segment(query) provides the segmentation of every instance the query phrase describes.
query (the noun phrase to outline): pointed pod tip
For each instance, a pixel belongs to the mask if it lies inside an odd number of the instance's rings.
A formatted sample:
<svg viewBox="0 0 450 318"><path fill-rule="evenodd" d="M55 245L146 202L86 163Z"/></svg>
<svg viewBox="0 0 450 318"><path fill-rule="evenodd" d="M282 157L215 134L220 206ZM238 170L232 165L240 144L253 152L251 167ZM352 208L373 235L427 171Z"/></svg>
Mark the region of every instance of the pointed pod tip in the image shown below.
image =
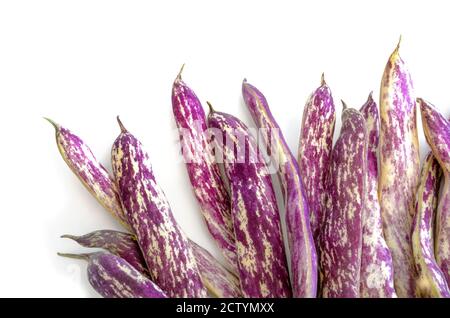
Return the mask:
<svg viewBox="0 0 450 318"><path fill-rule="evenodd" d="M128 132L127 130L121 121L119 116L119 114L116 118L122 133L124 133Z"/></svg>
<svg viewBox="0 0 450 318"><path fill-rule="evenodd" d="M91 254L87 254L83 253L81 254L63 253L57 252L57 255L63 257L76 259L89 260Z"/></svg>
<svg viewBox="0 0 450 318"><path fill-rule="evenodd" d="M64 234L65 235L61 235L60 238L66 238L74 240L76 240L80 237L74 235Z"/></svg>
<svg viewBox="0 0 450 318"><path fill-rule="evenodd" d="M323 86L327 85L325 79L324 71L323 73L322 71L321 78L321 85Z"/></svg>
<svg viewBox="0 0 450 318"><path fill-rule="evenodd" d="M344 100L341 99L341 103L342 103L343 110L346 110L348 107L346 103L345 104Z"/></svg>
<svg viewBox="0 0 450 318"><path fill-rule="evenodd" d="M211 114L215 112L215 110L212 105L209 101L206 101L207 104L209 108L209 113Z"/></svg>
<svg viewBox="0 0 450 318"><path fill-rule="evenodd" d="M52 125L56 130L60 127L59 126L56 122L51 119L47 117L43 117L43 119L47 120L51 125L52 123Z"/></svg>
<svg viewBox="0 0 450 318"><path fill-rule="evenodd" d="M183 63L180 69L178 74L177 75L176 80L181 80L182 78L182 73L184 69L185 65L185 63Z"/></svg>
<svg viewBox="0 0 450 318"><path fill-rule="evenodd" d="M368 94L368 99L369 101L373 101L373 91L374 90L370 91L369 96Z"/></svg>

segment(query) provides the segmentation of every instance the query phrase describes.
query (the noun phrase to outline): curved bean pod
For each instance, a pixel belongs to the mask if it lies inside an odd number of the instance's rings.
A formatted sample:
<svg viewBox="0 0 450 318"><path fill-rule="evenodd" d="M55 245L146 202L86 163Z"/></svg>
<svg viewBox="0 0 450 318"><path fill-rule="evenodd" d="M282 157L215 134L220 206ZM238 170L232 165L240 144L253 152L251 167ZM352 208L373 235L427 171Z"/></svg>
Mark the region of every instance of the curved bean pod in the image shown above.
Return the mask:
<svg viewBox="0 0 450 318"><path fill-rule="evenodd" d="M434 238L434 230L435 212L437 207L440 178L442 174L442 170L431 151L427 156L423 165L420 182L418 190L416 208L416 214L413 221L412 238L412 245L415 261L417 273L416 288L416 293L418 297L450 297L450 292L444 275L437 264L435 258L433 236Z"/></svg>
<svg viewBox="0 0 450 318"><path fill-rule="evenodd" d="M200 101L192 89L189 88L181 78L181 70L174 82L172 90L172 102L174 117L180 133L180 140L183 155L190 181L194 191L195 196L199 204L209 231L217 243L229 265L233 267L233 271L237 273L237 264L235 246L235 240L229 204L229 196L221 177L218 165L214 161L214 156L209 146L207 131L206 116Z"/></svg>
<svg viewBox="0 0 450 318"><path fill-rule="evenodd" d="M145 263L143 256L138 244L135 236L131 234L123 232L111 230L99 230L81 236L69 235L63 235L62 238L68 238L73 240L84 247L95 248L101 248L111 253L120 257L126 261L141 273L150 278L150 274Z"/></svg>
<svg viewBox="0 0 450 318"><path fill-rule="evenodd" d="M310 220L306 194L304 190L300 175L297 161L290 150L275 119L272 115L266 99L262 93L255 87L251 85L245 79L242 86L244 100L251 115L258 127L264 129L263 137L265 141L267 148L269 148L271 158L279 167L277 172L281 182L285 201L287 231L291 262L293 297L316 297L317 293L317 255L310 225Z"/></svg>
<svg viewBox="0 0 450 318"><path fill-rule="evenodd" d="M380 176L378 193L386 242L390 248L394 264L394 283L398 297L415 297L415 272L411 244L411 229L412 219L415 212L415 197L420 171L418 139L416 121L416 110L412 82L408 71L399 54L399 45L391 55L384 71L381 84L380 99L381 130L380 135Z"/></svg>
<svg viewBox="0 0 450 318"><path fill-rule="evenodd" d="M103 248L111 253L120 257L127 261L140 272L149 277L146 265L135 236L131 234L112 230L98 230L82 236L64 235L61 237L72 239L84 247L99 248ZM213 296L221 298L236 298L241 296L239 281L234 275L229 272L205 249L191 240L190 239L189 243L195 257L202 281L207 289Z"/></svg>
<svg viewBox="0 0 450 318"><path fill-rule="evenodd" d="M434 155L442 167L444 176L444 183L441 196L439 200L436 216L435 237L435 254L437 263L446 277L447 284L450 285L450 122L436 109L430 104L421 99L419 99L424 130L425 135Z"/></svg>
<svg viewBox="0 0 450 318"><path fill-rule="evenodd" d="M61 256L72 258L84 259L88 261L88 279L92 287L102 296L106 298L165 298L167 297L161 289L149 279L138 271L126 261L114 254L102 252L87 254L71 254L57 253Z"/></svg>
<svg viewBox="0 0 450 318"><path fill-rule="evenodd" d="M327 189L328 189L327 210L324 219L324 228L321 235L320 246L321 291L324 298L358 298L360 293L361 254L362 246L362 213L364 206L366 187L367 159L367 148L366 144L367 132L364 118L360 112L354 109L346 108L342 115L342 125L340 135L333 149Z"/></svg>
<svg viewBox="0 0 450 318"><path fill-rule="evenodd" d="M56 142L60 153L63 159L72 171L78 178L86 188L97 200L107 210L124 226L128 229L127 219L122 210L117 187L110 175L100 162L96 158L90 149L81 138L74 134L69 130L61 126L50 119L46 118L55 128Z"/></svg>
<svg viewBox="0 0 450 318"><path fill-rule="evenodd" d="M360 110L366 121L367 135L367 161L366 188L363 212L363 226L361 270L361 277L360 296L368 298L389 298L396 297L393 278L393 265L391 253L384 239L380 209L380 205L378 199L378 167L377 152L379 141L379 117L377 105L373 99L371 92L367 101Z"/></svg>
<svg viewBox="0 0 450 318"><path fill-rule="evenodd" d="M322 216L325 206L325 181L328 170L331 155L335 122L336 117L335 112L335 108L331 92L322 75L322 82L320 87L311 94L305 106L302 118L302 124L300 137L298 158L299 168L305 190L308 200L312 232L317 243L317 241L322 222Z"/></svg>
<svg viewBox="0 0 450 318"><path fill-rule="evenodd" d="M165 194L156 182L149 159L140 142L124 128L119 119L122 132L115 141L112 148L112 166L118 186L123 207L129 222L137 238L152 279L159 286L172 298L183 297L206 297L206 290L201 281L193 254L186 236L177 223L173 215Z"/></svg>
<svg viewBox="0 0 450 318"><path fill-rule="evenodd" d="M221 131L221 136L215 136L216 147L223 150L225 156L224 169L230 185L231 193L231 210L236 238L236 248L240 281L244 297L262 297L269 298L290 297L291 293L288 270L284 250L279 217L279 213L270 175L263 159L258 151L255 139L250 135L247 127L235 117L224 113L212 111L208 117L208 127Z"/></svg>

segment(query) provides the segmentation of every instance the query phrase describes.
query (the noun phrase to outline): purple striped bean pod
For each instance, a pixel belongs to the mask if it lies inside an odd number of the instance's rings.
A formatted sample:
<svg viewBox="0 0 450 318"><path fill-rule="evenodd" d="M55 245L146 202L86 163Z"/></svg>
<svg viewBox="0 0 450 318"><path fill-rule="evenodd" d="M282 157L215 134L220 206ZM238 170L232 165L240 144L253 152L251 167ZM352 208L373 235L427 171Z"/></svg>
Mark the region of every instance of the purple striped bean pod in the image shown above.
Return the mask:
<svg viewBox="0 0 450 318"><path fill-rule="evenodd" d="M360 112L354 109L346 108L344 103L344 110L342 116L342 125L339 137L333 149L327 187L327 209L324 219L323 229L320 239L320 253L321 289L323 298L360 298L361 257L362 243L362 216L366 189L367 157L367 147L366 143L367 131L364 118Z"/></svg>
<svg viewBox="0 0 450 318"><path fill-rule="evenodd" d="M230 185L231 194L231 212L236 238L236 248L240 281L242 292L244 297L282 298L291 296L289 277L280 224L279 213L270 175L263 159L258 151L255 139L250 135L247 127L237 118L227 114L211 110L208 119L208 127L220 132L222 136L215 136L216 148L221 149L225 156L224 169Z"/></svg>
<svg viewBox="0 0 450 318"><path fill-rule="evenodd" d="M115 255L105 252L99 252L87 254L70 254L58 253L58 255L71 258L84 259L88 261L88 279L92 287L104 298L167 298L164 292L155 284L149 279L138 271L125 260Z"/></svg>
<svg viewBox="0 0 450 318"><path fill-rule="evenodd" d="M304 108L300 137L298 160L300 172L307 197L310 215L311 227L316 243L318 236L325 204L325 181L328 170L331 155L335 122L335 108L331 92L324 79L324 75L322 73L321 86L311 94Z"/></svg>
<svg viewBox="0 0 450 318"><path fill-rule="evenodd" d="M259 128L267 131L263 135L266 145L270 152L271 160L275 162L279 168L277 172L281 182L284 196L286 213L285 214L291 263L293 297L313 298L317 296L317 255L310 225L310 220L306 194L304 190L300 175L297 161L290 150L275 119L272 115L266 99L262 93L255 87L251 85L244 80L242 88L244 100L247 106L253 119Z"/></svg>
<svg viewBox="0 0 450 318"><path fill-rule="evenodd" d="M384 239L380 209L380 205L378 199L378 164L377 153L379 141L379 115L377 105L370 93L367 101L360 110L366 121L367 135L367 162L366 185L365 197L363 211L363 218L361 263L360 296L367 298L389 298L396 297L393 278L393 265L391 253Z"/></svg>
<svg viewBox="0 0 450 318"><path fill-rule="evenodd" d="M110 175L100 162L96 158L89 147L86 145L82 139L70 131L51 120L46 118L55 128L57 146L61 155L65 162L86 188L97 200L100 204L106 208L114 217L120 221L122 225L128 228L126 216L123 214L121 206L117 187Z"/></svg>
<svg viewBox="0 0 450 318"><path fill-rule="evenodd" d="M112 230L99 230L81 236L69 235L63 235L62 238L72 239L83 247L96 248L101 248L111 253L120 257L125 260L141 273L150 278L150 275L135 236L131 234Z"/></svg>
<svg viewBox="0 0 450 318"><path fill-rule="evenodd" d="M418 99L420 106L424 131L427 141L431 148L434 155L440 164L443 170L444 179L444 183L439 200L436 216L435 235L435 254L437 263L446 277L447 284L450 285L450 121L445 118L434 106L421 99Z"/></svg>
<svg viewBox="0 0 450 318"><path fill-rule="evenodd" d="M238 298L242 296L239 279L223 267L207 250L191 240L190 245L193 251L202 280L205 286L212 296L220 298Z"/></svg>
<svg viewBox="0 0 450 318"><path fill-rule="evenodd" d="M145 261L135 236L131 234L112 230L98 230L82 236L64 235L61 237L72 239L84 247L99 248L105 249L111 253L120 257L127 261L140 272L149 276ZM191 240L189 242L195 258L203 283L212 296L223 298L235 298L241 296L239 281L236 276L227 271L207 250Z"/></svg>
<svg viewBox="0 0 450 318"><path fill-rule="evenodd" d="M152 279L161 288L172 298L185 297L206 297L206 290L202 284L194 256L190 248L188 239L177 223L173 215L169 204L163 191L156 182L148 156L141 144L132 134L127 131L118 119L122 131L114 143L112 149L112 165L123 207L140 246Z"/></svg>
<svg viewBox="0 0 450 318"><path fill-rule="evenodd" d="M415 100L413 96L413 85L408 71L399 54L399 45L391 55L385 68L381 83L380 96L380 116L381 120L380 143L380 174L378 194L383 222L383 226L386 242L391 250L394 266L394 283L397 295L401 297L414 297L415 293L414 279L415 273L410 234L413 216L415 212L415 197L420 171L418 137L417 133Z"/></svg>
<svg viewBox="0 0 450 318"><path fill-rule="evenodd" d="M234 271L237 272L237 266L233 225L232 226L229 202L229 196L221 177L218 165L214 161L214 156L210 147L208 139L206 119L205 113L199 100L193 90L188 87L182 79L181 72L174 81L172 91L172 102L174 117L180 133L180 141L182 148L182 152L191 184L196 198L199 204L209 231L220 248L225 258Z"/></svg>
<svg viewBox="0 0 450 318"><path fill-rule="evenodd" d="M427 156L423 165L420 181L417 193L416 213L413 221L412 236L412 245L417 274L416 283L416 293L417 297L431 297L446 298L450 297L450 292L444 275L437 264L435 259L434 246L434 229L435 213L437 206L440 181L442 170L431 151Z"/></svg>

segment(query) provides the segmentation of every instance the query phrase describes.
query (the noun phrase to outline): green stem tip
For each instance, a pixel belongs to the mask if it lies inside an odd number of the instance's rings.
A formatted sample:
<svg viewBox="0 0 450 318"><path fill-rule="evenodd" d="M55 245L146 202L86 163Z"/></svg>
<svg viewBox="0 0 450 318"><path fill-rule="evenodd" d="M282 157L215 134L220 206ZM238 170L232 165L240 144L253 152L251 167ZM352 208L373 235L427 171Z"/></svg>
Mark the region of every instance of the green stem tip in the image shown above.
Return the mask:
<svg viewBox="0 0 450 318"><path fill-rule="evenodd" d="M71 258L76 259L89 260L91 254L82 253L82 254L63 253L59 253L58 251L57 255L63 257Z"/></svg>
<svg viewBox="0 0 450 318"><path fill-rule="evenodd" d="M182 73L184 69L185 65L185 63L183 63L178 74L176 78L177 80L181 80L182 78Z"/></svg>
<svg viewBox="0 0 450 318"><path fill-rule="evenodd" d="M122 133L124 133L128 132L127 130L121 121L118 115L116 118Z"/></svg>
<svg viewBox="0 0 450 318"><path fill-rule="evenodd" d="M206 101L207 104L209 108L209 111L210 113L214 113L215 111L212 105L209 101Z"/></svg>
<svg viewBox="0 0 450 318"><path fill-rule="evenodd" d="M56 122L51 119L47 117L42 117L49 122L56 130L57 128L58 130L59 126Z"/></svg>

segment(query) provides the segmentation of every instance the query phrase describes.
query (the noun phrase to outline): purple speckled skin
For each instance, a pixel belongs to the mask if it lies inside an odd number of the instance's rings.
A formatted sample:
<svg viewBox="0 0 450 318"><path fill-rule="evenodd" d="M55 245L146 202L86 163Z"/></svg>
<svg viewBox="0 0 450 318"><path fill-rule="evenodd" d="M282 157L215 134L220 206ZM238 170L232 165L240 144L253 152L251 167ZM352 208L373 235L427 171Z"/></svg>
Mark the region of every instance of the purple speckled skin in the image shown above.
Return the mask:
<svg viewBox="0 0 450 318"><path fill-rule="evenodd" d="M166 294L155 284L147 277L142 274L124 259L108 252L97 252L86 254L72 254L58 253L58 255L69 258L82 259L88 261L88 265L87 269L88 279L92 287L104 298L167 298Z"/></svg>
<svg viewBox="0 0 450 318"><path fill-rule="evenodd" d="M128 229L127 220L122 211L118 191L115 183L107 171L99 161L95 157L90 148L86 145L82 139L67 129L49 120L55 128L57 145L61 155L64 160L69 167L87 189L98 201L104 207Z"/></svg>
<svg viewBox="0 0 450 318"><path fill-rule="evenodd" d="M236 238L236 248L239 274L242 292L244 297L253 298L283 298L291 296L287 263L283 243L278 209L270 175L263 159L258 151L255 139L250 135L247 127L237 118L227 114L213 111L208 115L208 126L220 131L226 143L222 144L219 138L215 138L216 145L227 156L223 166L230 185L231 193L231 212ZM238 155L242 153L245 148L245 160ZM250 160L246 158L256 158L256 160ZM244 140L243 144L237 140Z"/></svg>
<svg viewBox="0 0 450 318"><path fill-rule="evenodd" d="M84 247L97 248L102 248L122 258L128 262L142 274L149 276L145 261L135 236L133 234L111 230L98 230L82 236L64 235L62 237L72 239ZM207 250L190 240L189 242L195 258L203 283L211 294L216 297L225 298L235 298L241 296L239 281L236 276L227 271Z"/></svg>
<svg viewBox="0 0 450 318"><path fill-rule="evenodd" d="M300 172L307 196L311 223L311 227L317 248L317 241L322 222L322 216L324 209L325 201L325 181L328 170L331 155L335 122L336 117L334 104L331 91L322 76L322 83L320 87L311 94L304 108L300 138L298 160Z"/></svg>
<svg viewBox="0 0 450 318"><path fill-rule="evenodd" d="M417 274L416 285L416 293L417 297L443 297L447 298L450 297L450 292L444 275L435 260L434 245L434 236L435 212L437 207L440 179L442 172L438 162L430 151L427 156L423 165L419 187L417 193L416 213L413 220L412 235L412 245Z"/></svg>
<svg viewBox="0 0 450 318"><path fill-rule="evenodd" d="M437 262L444 274L448 285L450 285L450 121L445 118L434 106L421 99L419 99L423 124L425 135L434 155L439 162L443 170L444 176L444 183L439 200L436 216L435 239L435 254Z"/></svg>
<svg viewBox="0 0 450 318"><path fill-rule="evenodd" d="M367 134L367 163L366 186L365 197L363 211L363 232L361 258L360 296L366 298L389 298L396 297L394 286L393 263L391 253L384 238L381 218L380 205L378 199L378 164L377 153L379 141L379 115L377 105L370 94L367 101L360 110L366 122Z"/></svg>
<svg viewBox="0 0 450 318"><path fill-rule="evenodd" d="M137 238L152 279L159 286L172 298L183 297L206 297L206 290L200 278L198 270L188 239L177 223L173 215L169 204L163 191L158 185L155 179L150 162L149 157L138 140L121 126L122 132L115 141L112 148L112 165L125 214Z"/></svg>
<svg viewBox="0 0 450 318"><path fill-rule="evenodd" d="M272 115L266 99L262 93L255 87L251 85L244 80L242 88L244 100L251 115L258 127L272 132L272 136L271 140L275 143L276 152L271 152L271 158L279 164L278 175L282 185L285 202L287 231L291 260L293 297L310 298L317 297L317 283L318 279L317 266L317 255L310 225L310 220L306 194L303 188L297 161L290 150L275 119ZM268 138L265 141L267 146L270 142ZM267 138L266 133L262 137Z"/></svg>
<svg viewBox="0 0 450 318"><path fill-rule="evenodd" d="M125 260L115 255L108 253L99 252L97 253L88 254L88 265L87 269L88 275L88 279L92 287L102 296L106 298L167 298L163 291L149 279L138 271Z"/></svg>
<svg viewBox="0 0 450 318"><path fill-rule="evenodd" d="M354 109L346 108L342 116L342 126L340 135L333 149L327 188L327 209L324 219L323 231L320 237L320 254L321 290L323 298L360 298L361 255L362 245L362 217L366 188L365 182L367 170L367 148L366 144L367 132L365 120L361 113Z"/></svg>
<svg viewBox="0 0 450 318"><path fill-rule="evenodd" d="M239 279L234 275L228 271L204 248L192 241L190 241L193 252L203 281L208 290L213 296L221 298L237 298L242 297Z"/></svg>
<svg viewBox="0 0 450 318"><path fill-rule="evenodd" d="M380 143L380 173L378 194L383 222L383 228L386 241L392 254L394 265L394 283L398 297L415 297L415 272L411 241L411 231L412 219L415 212L415 197L420 173L419 150L417 131L415 100L413 96L413 85L408 71L399 54L398 46L391 55L385 68L381 83L380 96L380 116L381 120Z"/></svg>
<svg viewBox="0 0 450 318"><path fill-rule="evenodd" d="M180 135L180 141L182 145L184 160L185 159L187 170L195 196L199 204L207 225L209 231L222 251L225 258L235 273L237 273L237 265L234 232L232 223L229 203L230 198L225 186L220 175L219 167L214 161L214 156L209 146L208 140L206 118L202 105L193 90L184 83L180 75L174 80L172 91L172 103L174 116L177 126L184 133Z"/></svg>
<svg viewBox="0 0 450 318"><path fill-rule="evenodd" d="M80 236L68 235L64 235L61 237L72 239L83 247L96 248L101 248L111 253L120 257L125 260L141 273L148 277L151 277L145 263L144 259L138 244L134 235L128 233L112 230L99 230Z"/></svg>

